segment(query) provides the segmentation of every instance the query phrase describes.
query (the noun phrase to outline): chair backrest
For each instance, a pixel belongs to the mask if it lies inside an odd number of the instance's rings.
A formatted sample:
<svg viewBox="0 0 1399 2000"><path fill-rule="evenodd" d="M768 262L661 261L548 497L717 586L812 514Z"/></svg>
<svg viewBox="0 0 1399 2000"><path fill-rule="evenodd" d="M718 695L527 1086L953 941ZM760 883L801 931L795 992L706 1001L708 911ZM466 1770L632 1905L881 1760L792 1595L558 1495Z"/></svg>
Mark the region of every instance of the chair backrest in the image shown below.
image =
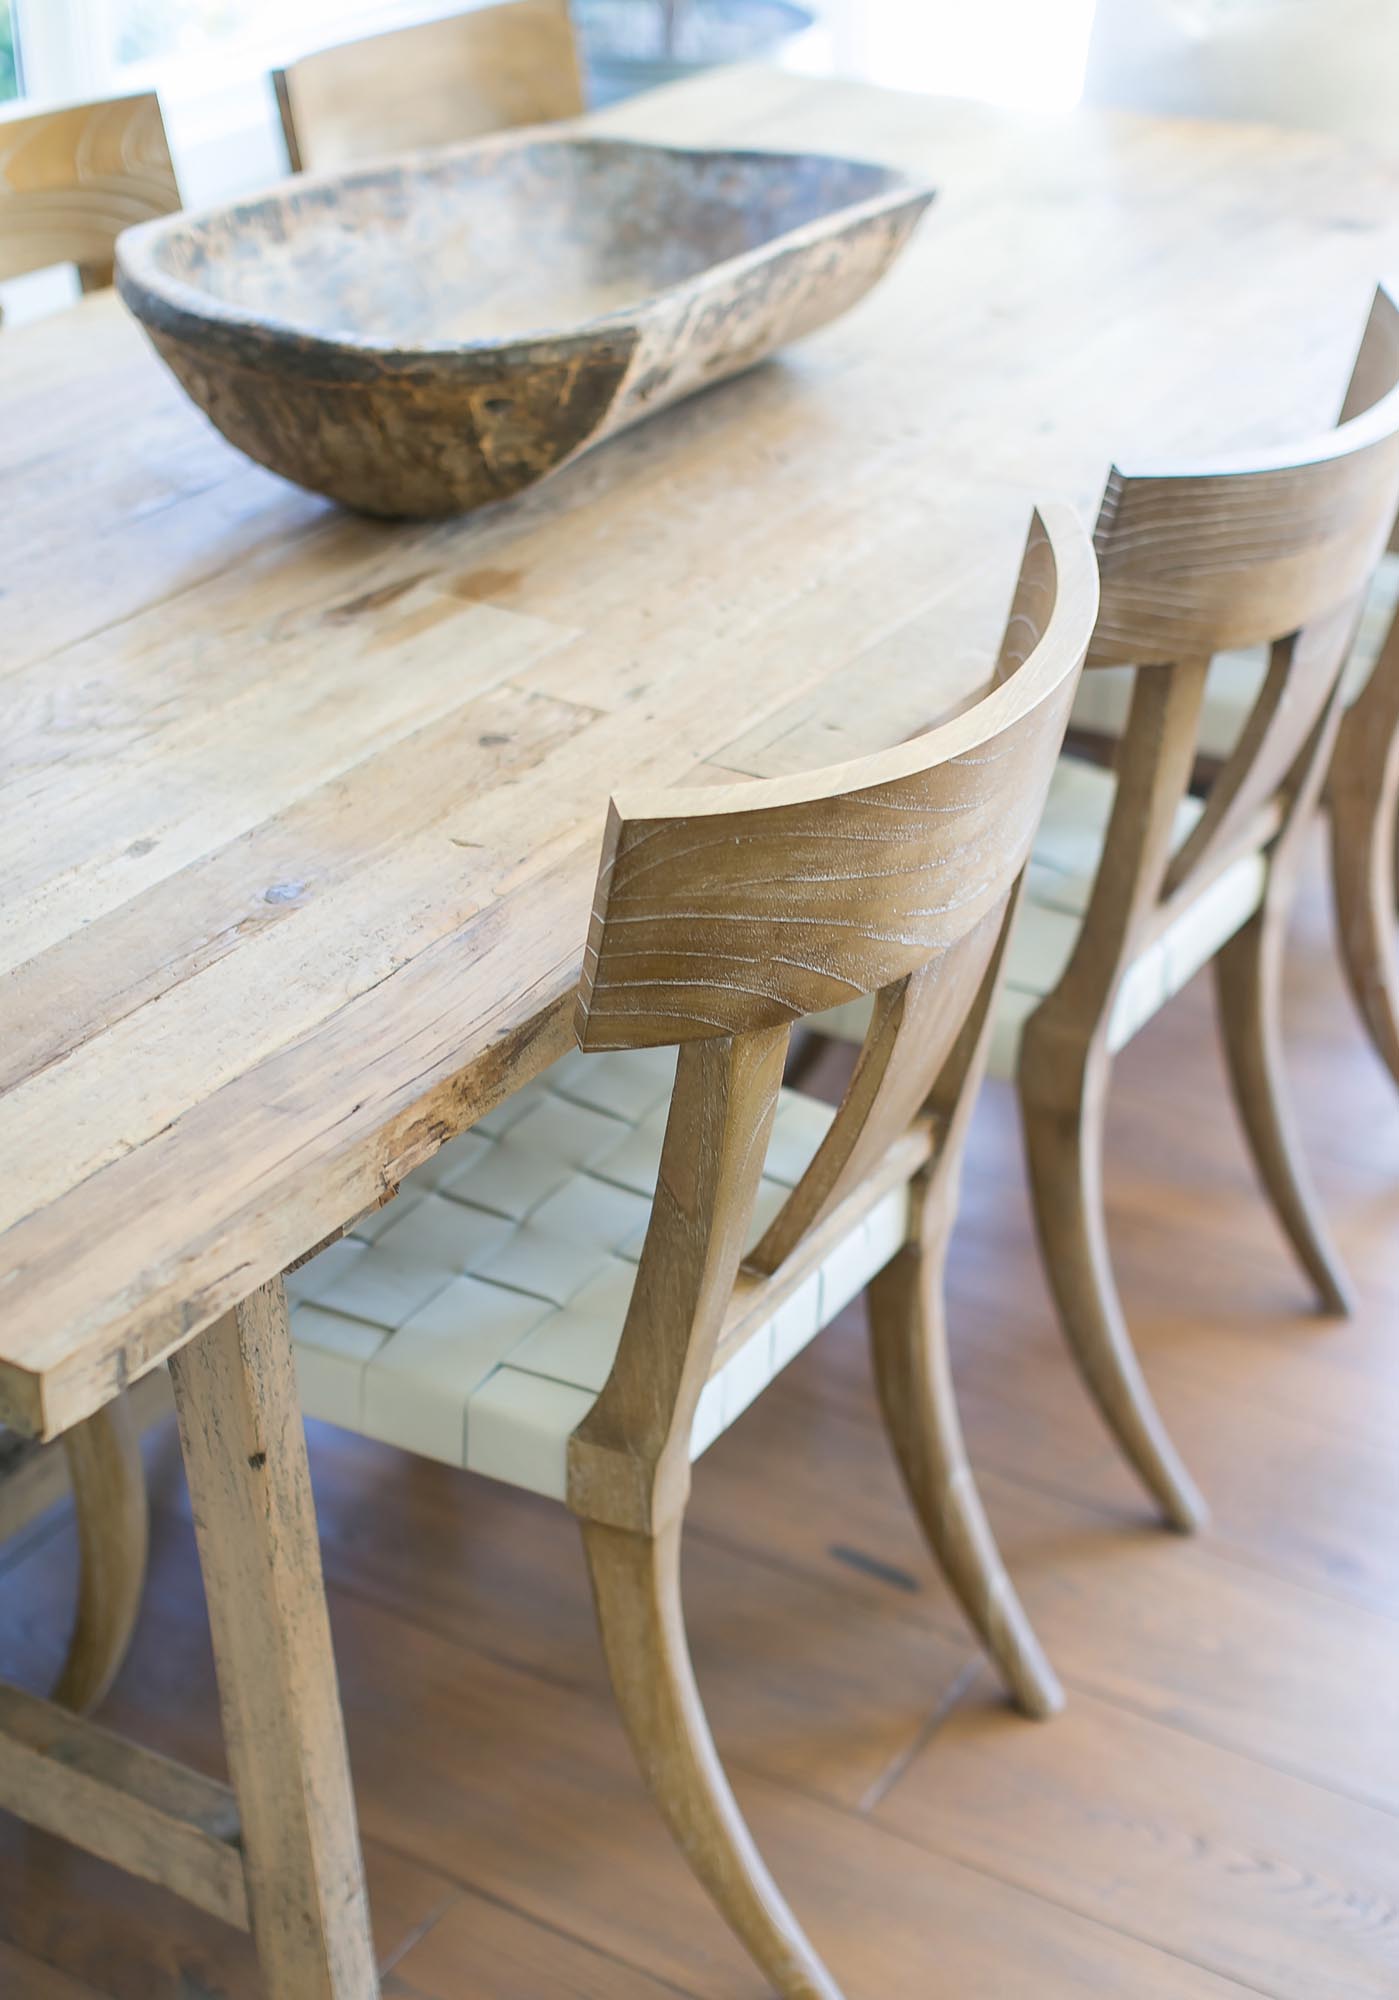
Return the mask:
<svg viewBox="0 0 1399 2000"><path fill-rule="evenodd" d="M1069 509L1053 508L1034 518L995 686L958 717L888 752L810 775L612 803L578 1002L578 1037L585 1050L680 1044L683 1076L687 1053L744 1038L785 1043L792 1021L858 995L879 995L861 1063L826 1145L787 1207L801 1222L773 1225L784 1251L825 1213L861 1158L889 1141L925 1100L962 1034L995 954L1048 789L1096 605L1094 568L1085 533Z"/></svg>
<svg viewBox="0 0 1399 2000"><path fill-rule="evenodd" d="M1335 725L1340 678L1370 578L1387 543L1399 501L1399 308L1383 287L1377 292L1338 427L1305 443L1247 459L1150 472L1110 472L1095 535L1102 599L1086 667L1130 665L1136 669L1131 711L1117 750L1117 792L1103 856L1075 953L1052 1004L1092 1012L1145 945L1240 854L1268 847L1319 777L1324 742ZM1269 668L1238 742L1210 785L1203 812L1186 841L1173 852L1177 813L1192 784L1206 673L1215 652L1263 645L1270 647Z"/></svg>
<svg viewBox="0 0 1399 2000"><path fill-rule="evenodd" d="M978 1075L1010 911L1052 776L1098 601L1089 537L1069 508L1051 507L1035 517L991 690L962 714L896 749L809 776L612 802L576 1010L580 1046L597 1050L679 1044L678 1065L653 1209L620 1348L607 1387L570 1447L570 1502L594 1519L635 1526L654 1520L656 1468L688 1479L687 1428L740 1269L793 1021L857 994L876 994L873 1019L847 1092L815 1158L746 1262L753 1273L774 1273L927 1109L936 1156L955 1156Z"/></svg>
<svg viewBox="0 0 1399 2000"><path fill-rule="evenodd" d="M583 85L567 0L501 0L474 10L341 44L309 55L272 75L292 171L321 172L404 152L463 141L504 129L576 116L584 109Z"/></svg>
<svg viewBox="0 0 1399 2000"><path fill-rule="evenodd" d="M153 92L35 112L21 107L0 117L0 281L59 264L76 264L86 286L111 283L115 238L125 227L178 211L181 200L158 102Z"/></svg>

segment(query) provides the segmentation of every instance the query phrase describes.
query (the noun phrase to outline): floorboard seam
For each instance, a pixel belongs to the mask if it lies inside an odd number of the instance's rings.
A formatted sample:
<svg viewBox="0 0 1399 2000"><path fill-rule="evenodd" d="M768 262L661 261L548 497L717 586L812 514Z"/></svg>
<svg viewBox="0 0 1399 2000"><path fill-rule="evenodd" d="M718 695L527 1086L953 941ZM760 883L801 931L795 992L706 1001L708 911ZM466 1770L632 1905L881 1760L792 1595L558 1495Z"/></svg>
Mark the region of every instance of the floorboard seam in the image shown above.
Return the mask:
<svg viewBox="0 0 1399 2000"><path fill-rule="evenodd" d="M453 1906L465 1896L471 1896L567 1943L586 1951L606 1963L625 1968L681 2000L705 2000L694 1989L682 1986L671 1978L548 1919L500 1894L453 1874L436 1861L429 1864L421 1857L374 1832L368 1836L375 1846L414 1868L430 1867L444 1879L452 1883L458 1893ZM399 1954L394 1961L395 1968L402 1964L406 1954Z"/></svg>
<svg viewBox="0 0 1399 2000"><path fill-rule="evenodd" d="M931 1741L951 1713L981 1677L984 1663L975 1657L960 1672L905 1747L893 1757L860 1799L858 1809L861 1814L872 1815Z"/></svg>
<svg viewBox="0 0 1399 2000"><path fill-rule="evenodd" d="M1099 1914L1084 1910L947 1847L915 1837L882 1819L868 1818L867 1823L877 1828L881 1835L897 1840L919 1854L934 1856L1028 1898L1130 1942L1165 1959L1190 1966L1223 1982L1239 1992L1259 1996L1259 2000L1279 2000L1278 1994L1138 1933ZM816 1803L825 1804L848 1816L863 1818L856 1808L793 1784L790 1789Z"/></svg>
<svg viewBox="0 0 1399 2000"><path fill-rule="evenodd" d="M1262 1768L1267 1769L1358 1807L1399 1819L1399 1800L1389 1801L1351 1789L1348 1785L1276 1757L1262 1755L1202 1726L1186 1724L1176 1716L1163 1714L1114 1690L1108 1690L1083 1677L1067 1673L1062 1676L1066 1689L1075 1690L1098 1701Z"/></svg>
<svg viewBox="0 0 1399 2000"><path fill-rule="evenodd" d="M453 1884L451 1893L445 1897L422 1919L409 1929L402 1941L380 1961L379 1969L381 1978L387 1977L411 1950L423 1940L448 1912L459 1905L463 1899L463 1892L459 1885Z"/></svg>

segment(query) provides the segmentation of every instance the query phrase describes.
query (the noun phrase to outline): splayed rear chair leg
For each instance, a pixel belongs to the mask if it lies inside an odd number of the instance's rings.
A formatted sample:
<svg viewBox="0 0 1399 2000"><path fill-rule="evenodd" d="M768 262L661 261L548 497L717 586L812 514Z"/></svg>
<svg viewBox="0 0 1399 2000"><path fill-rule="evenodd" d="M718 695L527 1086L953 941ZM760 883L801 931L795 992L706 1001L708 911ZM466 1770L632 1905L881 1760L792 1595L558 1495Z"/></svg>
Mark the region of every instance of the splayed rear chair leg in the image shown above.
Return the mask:
<svg viewBox="0 0 1399 2000"><path fill-rule="evenodd" d="M1122 1451L1173 1527L1187 1533L1202 1527L1209 1515L1204 1500L1170 1439L1145 1382L1120 1305L1107 1248L1101 1177L1102 1134L1108 1069L1106 1057L1094 1051L1080 1066L1077 1094L1069 1104L1040 1101L1021 1062L1020 1099L1032 1201L1042 1258L1063 1329L1084 1381Z"/></svg>
<svg viewBox="0 0 1399 2000"><path fill-rule="evenodd" d="M924 1199L917 1237L871 1283L868 1298L872 1356L882 1415L907 1489L931 1549L965 1613L995 1663L1016 1704L1030 1717L1047 1717L1063 1707L1063 1692L1004 1568L966 1456L948 1359L943 1278L951 1203L933 1192Z"/></svg>

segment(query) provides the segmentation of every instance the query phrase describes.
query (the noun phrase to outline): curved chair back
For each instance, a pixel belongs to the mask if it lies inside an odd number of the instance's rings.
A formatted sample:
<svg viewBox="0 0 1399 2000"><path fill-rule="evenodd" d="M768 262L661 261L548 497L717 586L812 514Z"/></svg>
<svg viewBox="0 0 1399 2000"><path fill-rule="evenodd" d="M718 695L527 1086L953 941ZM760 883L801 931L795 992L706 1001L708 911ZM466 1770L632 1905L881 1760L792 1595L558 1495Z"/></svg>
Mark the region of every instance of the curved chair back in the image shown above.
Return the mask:
<svg viewBox="0 0 1399 2000"><path fill-rule="evenodd" d="M112 282L114 239L128 226L177 211L182 204L157 97L146 93L34 112L23 107L0 116L0 281L59 264L76 264L86 290Z"/></svg>
<svg viewBox="0 0 1399 2000"><path fill-rule="evenodd" d="M1399 308L1383 287L1376 296L1339 427L1306 443L1248 459L1141 473L1112 468L1095 534L1101 577L1101 606L1087 667L1135 666L1131 711L1117 750L1118 785L1102 861L1074 956L1047 1009L1075 1014L1099 1005L1135 958L1234 858L1272 843L1319 787L1336 725L1339 681L1370 577L1387 543L1399 498ZM1204 811L1183 846L1171 851L1178 812L1191 786L1207 668L1214 653L1268 643L1270 665L1237 745L1211 785Z"/></svg>
<svg viewBox="0 0 1399 2000"><path fill-rule="evenodd" d="M583 85L567 0L502 0L470 11L341 44L314 53L272 74L292 171L327 172L383 156L462 141L512 127L573 117L584 109Z"/></svg>
<svg viewBox="0 0 1399 2000"><path fill-rule="evenodd" d="M874 1017L849 1088L824 1143L747 1261L755 1271L774 1271L929 1105L946 1126L976 1080L1009 912L1054 769L1098 600L1089 540L1070 509L1050 508L1035 516L993 689L953 720L893 750L808 777L613 801L578 999L578 1039L585 1050L681 1045L658 1192L631 1310L649 1324L688 1327L725 1306L745 1241L792 1021L855 995L876 994ZM624 1340L618 1367L637 1345Z"/></svg>

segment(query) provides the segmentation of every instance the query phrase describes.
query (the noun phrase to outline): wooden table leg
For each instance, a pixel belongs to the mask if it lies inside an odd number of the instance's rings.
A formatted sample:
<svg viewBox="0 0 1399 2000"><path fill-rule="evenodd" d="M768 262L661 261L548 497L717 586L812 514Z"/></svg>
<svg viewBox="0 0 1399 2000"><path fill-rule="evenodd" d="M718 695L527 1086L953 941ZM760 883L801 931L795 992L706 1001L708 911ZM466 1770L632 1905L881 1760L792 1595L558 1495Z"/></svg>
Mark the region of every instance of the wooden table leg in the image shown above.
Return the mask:
<svg viewBox="0 0 1399 2000"><path fill-rule="evenodd" d="M369 2000L379 1989L370 1933L362 1862L326 1605L302 1420L297 1400L285 1292L280 1279L259 1291L173 1357L171 1371L214 1644L230 1773L240 1813L251 1924L268 2000Z"/></svg>

